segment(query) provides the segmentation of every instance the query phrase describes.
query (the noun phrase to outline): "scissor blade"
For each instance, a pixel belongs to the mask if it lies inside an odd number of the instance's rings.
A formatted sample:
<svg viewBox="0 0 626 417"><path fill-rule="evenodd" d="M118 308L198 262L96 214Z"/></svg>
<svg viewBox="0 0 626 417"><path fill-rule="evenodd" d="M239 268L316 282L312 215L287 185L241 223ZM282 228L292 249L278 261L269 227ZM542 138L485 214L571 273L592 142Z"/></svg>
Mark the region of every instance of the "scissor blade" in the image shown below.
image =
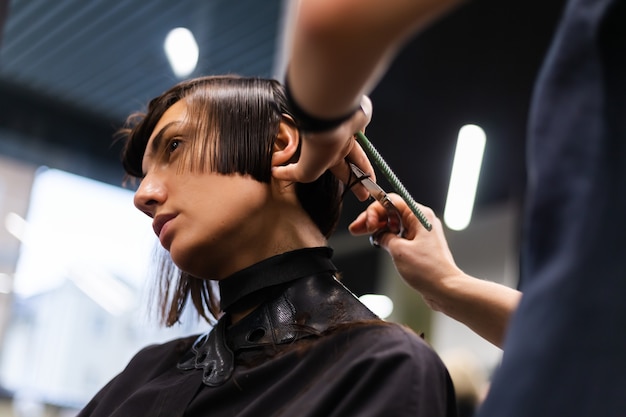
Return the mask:
<svg viewBox="0 0 626 417"><path fill-rule="evenodd" d="M378 246L377 240L379 235L387 231L394 233L400 236L403 235L404 230L400 213L389 198L386 192L372 180L360 169L355 164L349 163L350 167L353 173L370 194L374 198L385 208L388 214L387 218L387 222L384 228L376 232L370 237L370 241L374 246Z"/></svg>
<svg viewBox="0 0 626 417"><path fill-rule="evenodd" d="M387 200L387 195L385 191L379 186L370 179L365 179L361 182L371 195L373 198L382 203L386 198Z"/></svg>
<svg viewBox="0 0 626 417"><path fill-rule="evenodd" d="M350 167L352 171L367 190L373 198L382 203L387 196L386 192L377 184L366 175L362 170L352 163L350 163Z"/></svg>

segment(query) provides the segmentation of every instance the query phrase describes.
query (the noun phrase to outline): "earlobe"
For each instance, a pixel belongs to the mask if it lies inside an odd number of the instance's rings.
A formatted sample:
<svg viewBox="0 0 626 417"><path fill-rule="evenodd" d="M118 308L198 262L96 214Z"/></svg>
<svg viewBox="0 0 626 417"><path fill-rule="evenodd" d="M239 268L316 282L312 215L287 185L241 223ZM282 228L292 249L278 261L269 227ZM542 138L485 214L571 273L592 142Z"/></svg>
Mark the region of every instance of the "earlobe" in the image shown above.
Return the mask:
<svg viewBox="0 0 626 417"><path fill-rule="evenodd" d="M272 166L281 166L293 162L299 149L300 137L299 131L289 116L283 115L283 120L281 120L278 134L274 143L274 146L272 158Z"/></svg>

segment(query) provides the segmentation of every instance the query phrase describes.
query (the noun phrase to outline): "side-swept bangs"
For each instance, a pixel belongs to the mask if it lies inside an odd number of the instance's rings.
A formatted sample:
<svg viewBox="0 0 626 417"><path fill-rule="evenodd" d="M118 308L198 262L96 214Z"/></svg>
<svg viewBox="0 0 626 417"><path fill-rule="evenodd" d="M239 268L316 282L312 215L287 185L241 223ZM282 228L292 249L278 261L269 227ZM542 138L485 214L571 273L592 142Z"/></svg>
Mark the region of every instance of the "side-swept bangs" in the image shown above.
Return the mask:
<svg viewBox="0 0 626 417"><path fill-rule="evenodd" d="M293 116L287 104L283 86L275 80L230 76L207 76L182 82L149 102L146 114L131 114L126 124L118 133L124 144L122 163L129 177L139 178L143 177L142 162L148 141L161 117L174 104L183 99L187 107L187 120L183 123L184 135L191 138L190 146L186 147L180 170L248 175L258 181L266 183L271 182L271 165L273 145L279 130L281 120L293 123ZM168 253L164 257L158 262L160 279L158 300L161 318L165 324L172 325L178 321L187 301L191 299L199 315L210 321L219 315L219 304L209 282L182 272L177 273ZM329 237L336 227L341 209L342 185L329 171L317 180L308 184L298 183L294 184L299 201L324 236Z"/></svg>

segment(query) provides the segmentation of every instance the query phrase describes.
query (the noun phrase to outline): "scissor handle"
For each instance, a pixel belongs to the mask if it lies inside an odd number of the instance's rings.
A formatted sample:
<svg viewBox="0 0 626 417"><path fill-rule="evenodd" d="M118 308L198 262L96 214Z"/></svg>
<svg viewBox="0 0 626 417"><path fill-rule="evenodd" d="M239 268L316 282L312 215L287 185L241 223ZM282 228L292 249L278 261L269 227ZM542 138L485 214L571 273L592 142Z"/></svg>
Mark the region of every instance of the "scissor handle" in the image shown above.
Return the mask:
<svg viewBox="0 0 626 417"><path fill-rule="evenodd" d="M385 233L393 233L401 237L404 235L404 229L400 212L393 204L389 198L385 196L381 202L387 213L387 222L385 226L372 234L369 239L372 246L379 248L380 246L378 242L381 235Z"/></svg>

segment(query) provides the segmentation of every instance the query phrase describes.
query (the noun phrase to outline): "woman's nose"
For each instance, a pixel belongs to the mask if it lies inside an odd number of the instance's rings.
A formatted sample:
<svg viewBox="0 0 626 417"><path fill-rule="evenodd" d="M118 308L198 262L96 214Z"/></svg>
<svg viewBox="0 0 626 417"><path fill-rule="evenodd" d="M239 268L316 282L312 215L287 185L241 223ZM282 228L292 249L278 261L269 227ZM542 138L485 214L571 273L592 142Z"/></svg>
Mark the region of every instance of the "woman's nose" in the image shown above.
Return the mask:
<svg viewBox="0 0 626 417"><path fill-rule="evenodd" d="M154 177L148 174L141 182L134 196L134 205L141 211L150 217L154 217L156 208L164 202L166 198L166 194L164 185Z"/></svg>

